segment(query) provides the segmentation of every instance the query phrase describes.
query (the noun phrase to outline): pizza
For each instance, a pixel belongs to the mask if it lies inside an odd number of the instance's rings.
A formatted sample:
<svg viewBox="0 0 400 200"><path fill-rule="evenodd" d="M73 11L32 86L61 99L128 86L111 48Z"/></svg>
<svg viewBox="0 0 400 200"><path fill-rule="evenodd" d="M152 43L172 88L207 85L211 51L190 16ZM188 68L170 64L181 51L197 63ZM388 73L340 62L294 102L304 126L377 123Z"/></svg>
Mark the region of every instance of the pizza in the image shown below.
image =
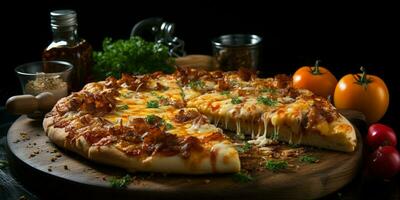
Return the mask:
<svg viewBox="0 0 400 200"><path fill-rule="evenodd" d="M119 80L111 76L104 81L89 83L81 90L59 100L52 110L45 117L43 123L44 130L52 142L61 147L77 153L90 160L123 168L132 172L137 171L190 174L226 173L240 172L241 163L238 151L235 147L235 143L228 133L235 132L234 137L241 138L256 147L262 147L277 141L286 142L290 144L300 144L346 152L353 152L356 146L356 136L353 126L325 99L307 90L293 88L290 76L278 75L273 78L258 78L255 73L244 69L229 72L211 71L189 68L178 68L174 74L164 74L159 72L139 76L123 74Z"/></svg>

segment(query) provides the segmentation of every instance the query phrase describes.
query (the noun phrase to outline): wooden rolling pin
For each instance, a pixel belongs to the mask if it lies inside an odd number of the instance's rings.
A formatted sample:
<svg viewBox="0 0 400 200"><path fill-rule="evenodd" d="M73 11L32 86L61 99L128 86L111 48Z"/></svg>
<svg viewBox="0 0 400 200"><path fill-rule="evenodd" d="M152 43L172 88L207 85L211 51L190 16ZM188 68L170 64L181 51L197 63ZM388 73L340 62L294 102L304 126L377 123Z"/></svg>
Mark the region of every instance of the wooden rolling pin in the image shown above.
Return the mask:
<svg viewBox="0 0 400 200"><path fill-rule="evenodd" d="M6 103L6 109L9 113L21 115L22 114L28 114L32 113L36 111L41 111L45 113L51 110L56 103L58 99L51 93L49 92L44 92L37 95L38 96L28 95L21 95L13 96L8 99Z"/></svg>

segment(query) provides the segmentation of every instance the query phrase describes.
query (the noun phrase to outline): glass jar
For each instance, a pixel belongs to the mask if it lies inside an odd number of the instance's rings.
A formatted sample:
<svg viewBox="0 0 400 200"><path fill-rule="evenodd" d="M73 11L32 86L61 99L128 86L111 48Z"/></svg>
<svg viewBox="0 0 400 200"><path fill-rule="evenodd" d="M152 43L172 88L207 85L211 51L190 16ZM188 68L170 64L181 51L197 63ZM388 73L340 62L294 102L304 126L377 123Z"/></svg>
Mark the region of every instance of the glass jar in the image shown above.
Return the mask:
<svg viewBox="0 0 400 200"><path fill-rule="evenodd" d="M239 69L241 67L247 68L255 70L257 69L259 62L260 47L262 38L256 35L242 34L233 34L229 35L223 35L219 37L212 40L213 52L214 57L217 62L218 68L224 71L230 71Z"/></svg>
<svg viewBox="0 0 400 200"><path fill-rule="evenodd" d="M80 90L88 81L93 63L92 52L93 54L92 46L85 40L79 37L77 29L78 26L77 21L77 15L75 11L71 10L58 10L50 12L51 20L51 26L53 33L53 40L49 46L44 51L42 55L42 61L60 60L69 62L74 66L71 77L72 89L74 91ZM45 72L51 70L44 68Z"/></svg>

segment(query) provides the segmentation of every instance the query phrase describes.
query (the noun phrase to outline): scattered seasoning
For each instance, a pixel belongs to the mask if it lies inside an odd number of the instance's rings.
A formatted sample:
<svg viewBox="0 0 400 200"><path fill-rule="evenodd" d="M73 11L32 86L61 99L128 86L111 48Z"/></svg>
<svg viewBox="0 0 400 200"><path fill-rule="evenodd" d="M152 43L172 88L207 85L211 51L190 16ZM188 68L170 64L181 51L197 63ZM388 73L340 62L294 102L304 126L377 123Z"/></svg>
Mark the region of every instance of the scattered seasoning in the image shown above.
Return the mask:
<svg viewBox="0 0 400 200"><path fill-rule="evenodd" d="M31 153L29 157L30 158L32 158L36 156L36 154L32 153Z"/></svg>
<svg viewBox="0 0 400 200"><path fill-rule="evenodd" d="M125 104L123 105L116 106L116 109L119 111L125 110L129 109L128 105Z"/></svg>
<svg viewBox="0 0 400 200"><path fill-rule="evenodd" d="M58 159L54 157L50 159L52 163L53 162L54 162Z"/></svg>
<svg viewBox="0 0 400 200"><path fill-rule="evenodd" d="M277 160L268 160L265 165L266 169L270 170L274 172L281 170L287 169L288 165L287 161Z"/></svg>
<svg viewBox="0 0 400 200"><path fill-rule="evenodd" d="M52 169L50 165L48 168L49 173L50 172L52 172Z"/></svg>
<svg viewBox="0 0 400 200"><path fill-rule="evenodd" d="M64 170L69 170L68 166L66 165L64 165Z"/></svg>
<svg viewBox="0 0 400 200"><path fill-rule="evenodd" d="M275 106L277 103L277 101L267 97L259 96L257 99L257 101L258 103L270 106Z"/></svg>
<svg viewBox="0 0 400 200"><path fill-rule="evenodd" d="M159 102L156 100L152 100L148 102L147 103L147 108L159 108Z"/></svg>
<svg viewBox="0 0 400 200"><path fill-rule="evenodd" d="M108 180L111 186L111 187L120 189L125 188L126 188L128 184L129 184L133 181L132 177L128 174L121 178L118 178L114 177L109 180Z"/></svg>
<svg viewBox="0 0 400 200"><path fill-rule="evenodd" d="M20 139L21 141L25 141L30 140L30 138L27 133L21 132L20 135Z"/></svg>
<svg viewBox="0 0 400 200"><path fill-rule="evenodd" d="M13 142L14 143L19 143L21 140L18 139Z"/></svg>
<svg viewBox="0 0 400 200"><path fill-rule="evenodd" d="M312 164L310 163L315 163L319 162L319 159L314 156L306 155L299 157L299 160L302 162Z"/></svg>
<svg viewBox="0 0 400 200"><path fill-rule="evenodd" d="M199 80L195 80L197 81L192 81L188 83L188 86L193 89L198 89L196 90L204 88L205 84L205 83Z"/></svg>
<svg viewBox="0 0 400 200"><path fill-rule="evenodd" d="M0 169L3 169L8 166L8 161L4 160L0 160Z"/></svg>
<svg viewBox="0 0 400 200"><path fill-rule="evenodd" d="M242 103L242 100L238 97L232 97L231 103L234 104L238 104Z"/></svg>
<svg viewBox="0 0 400 200"><path fill-rule="evenodd" d="M239 153L243 153L247 152L252 149L252 145L250 143L246 142L245 141L244 145L240 146L237 146L236 148Z"/></svg>
<svg viewBox="0 0 400 200"><path fill-rule="evenodd" d="M58 154L54 155L58 158L62 157L62 156L59 152Z"/></svg>
<svg viewBox="0 0 400 200"><path fill-rule="evenodd" d="M236 173L232 175L232 179L236 182L244 183L248 182L253 181L253 177L248 174L247 172L242 171L237 173Z"/></svg>

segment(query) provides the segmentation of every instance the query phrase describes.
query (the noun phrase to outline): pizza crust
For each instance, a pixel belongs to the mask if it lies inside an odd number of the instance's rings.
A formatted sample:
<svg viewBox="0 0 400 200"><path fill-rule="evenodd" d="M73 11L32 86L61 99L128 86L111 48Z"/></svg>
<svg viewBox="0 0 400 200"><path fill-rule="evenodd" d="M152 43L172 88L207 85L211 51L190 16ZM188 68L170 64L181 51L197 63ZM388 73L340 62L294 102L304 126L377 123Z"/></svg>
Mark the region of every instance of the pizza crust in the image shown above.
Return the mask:
<svg viewBox="0 0 400 200"><path fill-rule="evenodd" d="M179 173L180 174L199 174L222 173L230 173L240 171L240 163L239 156L235 148L228 144L222 143L215 144L210 150L210 154L215 151L215 159L211 155L201 156L194 154L187 159L184 159L179 156L158 156L156 155L151 157L129 156L112 145L102 146L90 146L83 137L78 138L74 143L68 143L67 138L68 134L64 128L54 128L53 123L54 117L44 118L43 125L46 133L50 140L58 146L75 152L90 160L105 164L123 168L131 172L139 171L146 172Z"/></svg>

